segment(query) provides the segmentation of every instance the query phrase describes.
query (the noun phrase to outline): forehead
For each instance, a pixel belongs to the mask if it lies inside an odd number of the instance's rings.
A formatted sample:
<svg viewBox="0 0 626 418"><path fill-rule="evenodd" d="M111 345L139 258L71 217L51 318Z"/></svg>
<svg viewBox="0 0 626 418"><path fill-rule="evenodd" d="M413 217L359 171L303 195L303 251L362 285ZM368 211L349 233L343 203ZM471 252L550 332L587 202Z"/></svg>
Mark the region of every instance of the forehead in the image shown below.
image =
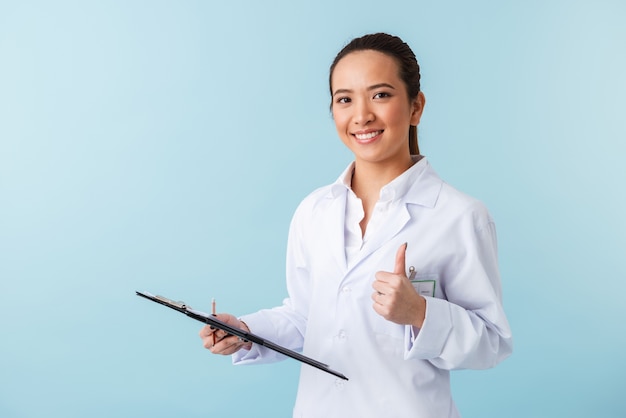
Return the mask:
<svg viewBox="0 0 626 418"><path fill-rule="evenodd" d="M347 84L352 85L364 84L366 85L384 82L394 84L401 81L399 74L399 66L394 58L384 53L371 50L365 50L352 52L342 58L335 66L331 79L332 88L348 88Z"/></svg>

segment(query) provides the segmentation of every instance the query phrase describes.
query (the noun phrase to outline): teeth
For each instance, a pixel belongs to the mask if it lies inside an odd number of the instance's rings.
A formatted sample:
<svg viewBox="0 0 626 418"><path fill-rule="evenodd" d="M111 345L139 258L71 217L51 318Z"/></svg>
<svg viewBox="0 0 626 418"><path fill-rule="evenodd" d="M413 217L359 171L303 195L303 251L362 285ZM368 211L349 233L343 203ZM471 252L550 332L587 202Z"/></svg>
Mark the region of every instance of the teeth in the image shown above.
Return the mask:
<svg viewBox="0 0 626 418"><path fill-rule="evenodd" d="M359 140L367 140L373 138L381 133L383 131L377 131L366 134L355 134L355 137Z"/></svg>

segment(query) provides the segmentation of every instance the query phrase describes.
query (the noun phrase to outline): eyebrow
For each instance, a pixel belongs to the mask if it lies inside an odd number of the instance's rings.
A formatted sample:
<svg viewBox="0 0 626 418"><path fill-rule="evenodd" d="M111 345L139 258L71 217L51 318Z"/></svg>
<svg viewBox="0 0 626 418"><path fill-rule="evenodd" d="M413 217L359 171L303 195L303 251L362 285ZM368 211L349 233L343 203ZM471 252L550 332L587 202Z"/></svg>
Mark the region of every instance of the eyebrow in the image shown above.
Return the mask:
<svg viewBox="0 0 626 418"><path fill-rule="evenodd" d="M367 88L368 91L375 90L381 88L387 88L395 90L395 87L387 83L378 83ZM349 89L338 89L333 93L333 97L337 95L338 94L350 93L353 91Z"/></svg>

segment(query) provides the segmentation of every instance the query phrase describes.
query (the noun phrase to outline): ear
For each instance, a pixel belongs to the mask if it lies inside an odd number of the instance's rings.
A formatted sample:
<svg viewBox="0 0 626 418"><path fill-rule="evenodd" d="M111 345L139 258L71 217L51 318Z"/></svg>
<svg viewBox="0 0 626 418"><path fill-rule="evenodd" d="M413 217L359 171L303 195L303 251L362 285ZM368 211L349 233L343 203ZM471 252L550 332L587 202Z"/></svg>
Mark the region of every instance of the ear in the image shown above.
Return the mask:
<svg viewBox="0 0 626 418"><path fill-rule="evenodd" d="M411 120L410 125L415 126L419 124L423 111L425 104L425 98L424 94L420 91L414 101L411 103L412 107Z"/></svg>

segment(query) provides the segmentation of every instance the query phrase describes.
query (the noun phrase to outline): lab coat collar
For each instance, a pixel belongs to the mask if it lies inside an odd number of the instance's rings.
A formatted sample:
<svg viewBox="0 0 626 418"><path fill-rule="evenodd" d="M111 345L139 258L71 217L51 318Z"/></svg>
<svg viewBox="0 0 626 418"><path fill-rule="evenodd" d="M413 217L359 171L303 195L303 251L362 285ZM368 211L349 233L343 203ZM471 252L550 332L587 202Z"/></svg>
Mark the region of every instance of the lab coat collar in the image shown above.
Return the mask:
<svg viewBox="0 0 626 418"><path fill-rule="evenodd" d="M413 155L412 158L415 163L407 170L382 188L380 192L380 201L392 201L404 198L406 203L415 204L431 208L435 206L442 185L442 181L436 174L425 157L418 155ZM351 162L348 166L342 173L331 187L328 198L336 198L344 196L346 191L351 189L351 181L355 163Z"/></svg>
<svg viewBox="0 0 626 418"><path fill-rule="evenodd" d="M426 158L419 156L414 156L414 165L381 189L381 200L388 200L390 204L403 200L403 207L391 217L387 221L385 228L365 242L359 258L353 265L348 266L346 262L344 244L345 246L345 213L346 195L350 188L354 162L350 164L332 185L326 196L329 210L327 220L320 227L326 229L329 236L337 237L327 242L333 249L338 265L344 269L351 270L359 264L375 251L395 236L411 220L411 212L408 207L413 204L429 208L435 207L443 182L430 166Z"/></svg>

